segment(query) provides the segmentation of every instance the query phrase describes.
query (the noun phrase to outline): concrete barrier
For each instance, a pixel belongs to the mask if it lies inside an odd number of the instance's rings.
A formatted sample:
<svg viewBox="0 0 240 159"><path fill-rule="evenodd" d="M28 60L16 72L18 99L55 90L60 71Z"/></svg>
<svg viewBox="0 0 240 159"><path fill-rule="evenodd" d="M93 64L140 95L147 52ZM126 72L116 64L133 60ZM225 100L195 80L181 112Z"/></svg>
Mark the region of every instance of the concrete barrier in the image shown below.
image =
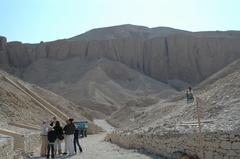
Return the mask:
<svg viewBox="0 0 240 159"><path fill-rule="evenodd" d="M14 149L20 149L24 150L24 135L20 133L19 133L9 130L1 128L0 130L0 134L7 135L5 136L10 136L14 138Z"/></svg>

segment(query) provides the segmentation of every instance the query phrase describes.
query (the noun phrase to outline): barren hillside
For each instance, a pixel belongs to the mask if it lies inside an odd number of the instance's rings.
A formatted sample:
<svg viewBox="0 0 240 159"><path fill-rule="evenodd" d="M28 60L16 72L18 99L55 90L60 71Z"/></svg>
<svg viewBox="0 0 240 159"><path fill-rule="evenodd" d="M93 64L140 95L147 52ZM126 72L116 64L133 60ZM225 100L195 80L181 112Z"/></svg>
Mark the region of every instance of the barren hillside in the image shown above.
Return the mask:
<svg viewBox="0 0 240 159"><path fill-rule="evenodd" d="M0 36L0 67L5 70L27 81L48 89L58 94L79 105L96 118L104 118L116 111L124 112L124 108L138 110L138 117L142 110L139 105L147 106L146 100L150 100L153 103L158 101L164 104L163 98L178 94L173 88L180 90L186 88L189 84L196 85L203 81L232 62L240 57L240 33L237 31L222 31L192 32L165 27L150 28L142 26L129 25L124 25L94 29L82 34L69 39L65 39L49 42L41 42L38 44L26 44L19 42L7 42L6 38ZM116 120L118 117L117 113L114 113Z"/></svg>
<svg viewBox="0 0 240 159"><path fill-rule="evenodd" d="M222 131L240 130L240 119L239 115L240 111L240 98L239 100L240 92L240 72L239 61L236 61L221 71L217 73L208 79L205 83L205 87L203 87L194 92L196 98L200 98L199 104L201 109L201 115L203 121L209 121L211 122L203 125L203 130L207 132L223 130ZM166 133L170 131L177 131L181 133L188 133L196 130L196 127L184 124L185 123L191 123L197 121L196 105L196 101L191 104L187 104L185 98L180 97L166 100L162 100L158 103L153 105L146 108L140 108L136 109L131 107L125 108L114 114L109 121L113 121L116 126L119 120L121 124L125 124L125 128L136 133L145 132L161 134L162 133ZM126 120L121 120L124 118Z"/></svg>
<svg viewBox="0 0 240 159"><path fill-rule="evenodd" d="M99 111L106 115L110 115L110 114L126 104L128 101L135 100L146 95L152 95L159 98L163 98L167 96L176 94L177 92L168 85L148 77L120 63L111 61L104 58L98 60L88 61L74 58L62 61L48 60L39 60L28 67L22 74L23 79L32 83L35 83L56 93L82 106L87 107L92 110ZM38 73L38 77L34 75Z"/></svg>
<svg viewBox="0 0 240 159"><path fill-rule="evenodd" d="M89 118L85 110L80 108L76 105L69 101L55 94L44 89L38 87L34 85L31 85L20 80L6 73L7 72L0 71L0 106L1 110L0 114L1 122L15 122L25 124L23 123L28 123L36 125L41 125L43 120L47 120L51 119L53 115L43 108L25 93L3 78L4 76L14 81L20 82L28 88L32 90L45 99L56 106L59 109L65 112L69 116L71 116L77 120L89 120L86 118Z"/></svg>

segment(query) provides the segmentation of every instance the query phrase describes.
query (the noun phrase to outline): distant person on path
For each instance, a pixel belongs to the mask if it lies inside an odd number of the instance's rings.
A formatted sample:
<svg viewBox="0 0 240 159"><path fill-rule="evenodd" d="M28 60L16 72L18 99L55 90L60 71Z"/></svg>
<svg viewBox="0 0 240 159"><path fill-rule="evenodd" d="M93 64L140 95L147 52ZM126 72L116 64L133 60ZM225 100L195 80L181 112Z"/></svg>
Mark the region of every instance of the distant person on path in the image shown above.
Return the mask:
<svg viewBox="0 0 240 159"><path fill-rule="evenodd" d="M54 154L54 145L57 138L57 136L55 130L51 127L49 127L48 136L47 135L48 139L48 146L47 159L48 159L50 155L50 151L51 152L51 156L53 159L55 155Z"/></svg>
<svg viewBox="0 0 240 159"><path fill-rule="evenodd" d="M82 152L82 149L79 142L79 129L76 128L75 130L74 137L74 147L75 155L77 152L76 147L78 144L79 151Z"/></svg>
<svg viewBox="0 0 240 159"><path fill-rule="evenodd" d="M193 102L194 98L192 88L190 87L189 86L186 92L187 104L188 102L188 104Z"/></svg>
<svg viewBox="0 0 240 159"><path fill-rule="evenodd" d="M41 157L45 157L47 155L48 141L47 134L48 136L48 127L49 127L46 121L43 121L43 124L41 128L41 154L40 152Z"/></svg>
<svg viewBox="0 0 240 159"><path fill-rule="evenodd" d="M56 155L57 153L57 151L60 156L62 152L61 149L61 142L64 138L63 134L63 130L61 126L60 127L60 122L58 121L56 121L56 123L54 127L53 128L55 131L57 138L55 142L55 146L54 144L55 149L54 154Z"/></svg>
<svg viewBox="0 0 240 159"><path fill-rule="evenodd" d="M63 130L65 135L66 140L64 141L66 141L65 146L65 153L63 154L67 154L68 151L69 155L74 155L74 137L75 129L76 129L72 118L71 118L67 121L67 125L66 125Z"/></svg>

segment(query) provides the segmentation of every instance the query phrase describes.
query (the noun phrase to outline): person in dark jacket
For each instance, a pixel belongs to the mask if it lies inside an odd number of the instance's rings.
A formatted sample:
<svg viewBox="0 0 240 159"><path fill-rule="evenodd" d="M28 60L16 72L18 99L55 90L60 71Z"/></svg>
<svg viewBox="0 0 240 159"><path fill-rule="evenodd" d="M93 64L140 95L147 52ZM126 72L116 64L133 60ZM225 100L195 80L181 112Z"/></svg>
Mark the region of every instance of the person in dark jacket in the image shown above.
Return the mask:
<svg viewBox="0 0 240 159"><path fill-rule="evenodd" d="M188 104L193 102L194 100L193 92L191 87L188 87L187 91L186 92L187 102Z"/></svg>
<svg viewBox="0 0 240 159"><path fill-rule="evenodd" d="M69 125L69 120L66 120L66 124L63 129L64 137L65 149L63 155L67 155L67 151L68 147L67 146L67 138L65 132L67 128L68 123Z"/></svg>
<svg viewBox="0 0 240 159"><path fill-rule="evenodd" d="M63 134L63 130L61 126L60 127L60 122L58 121L56 121L56 123L54 127L53 128L55 131L57 138L55 142L55 146L54 144L55 149L54 153L56 156L57 152L58 151L59 156L62 152L61 151L61 141L64 139Z"/></svg>
<svg viewBox="0 0 240 159"><path fill-rule="evenodd" d="M71 117L67 122L67 124L63 129L65 136L66 140L64 141L66 141L65 146L65 151L68 151L69 155L74 155L74 140L75 126L73 122L73 120ZM66 154L67 154L67 152L63 153Z"/></svg>
<svg viewBox="0 0 240 159"><path fill-rule="evenodd" d="M50 150L51 152L51 157L54 158L54 144L57 138L57 137L56 133L52 127L49 127L48 136L47 134L48 140L48 147L47 158L49 158L50 154Z"/></svg>
<svg viewBox="0 0 240 159"><path fill-rule="evenodd" d="M82 149L79 142L79 131L76 127L74 135L74 149L75 153L77 153L76 146L77 145L78 145L79 151L82 152Z"/></svg>

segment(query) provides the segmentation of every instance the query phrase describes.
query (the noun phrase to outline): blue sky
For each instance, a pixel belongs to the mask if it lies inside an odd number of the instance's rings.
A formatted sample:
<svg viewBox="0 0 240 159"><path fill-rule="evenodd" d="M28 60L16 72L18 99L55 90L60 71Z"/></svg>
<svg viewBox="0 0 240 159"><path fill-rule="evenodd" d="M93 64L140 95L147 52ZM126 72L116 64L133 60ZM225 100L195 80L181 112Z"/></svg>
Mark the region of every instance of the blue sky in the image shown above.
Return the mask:
<svg viewBox="0 0 240 159"><path fill-rule="evenodd" d="M0 35L7 37L8 41L20 41L32 43L37 43L41 41L48 41L75 36L94 28L124 24L130 24L141 25L150 27L165 26L186 30L193 31L218 30L240 30L240 0L0 0Z"/></svg>

